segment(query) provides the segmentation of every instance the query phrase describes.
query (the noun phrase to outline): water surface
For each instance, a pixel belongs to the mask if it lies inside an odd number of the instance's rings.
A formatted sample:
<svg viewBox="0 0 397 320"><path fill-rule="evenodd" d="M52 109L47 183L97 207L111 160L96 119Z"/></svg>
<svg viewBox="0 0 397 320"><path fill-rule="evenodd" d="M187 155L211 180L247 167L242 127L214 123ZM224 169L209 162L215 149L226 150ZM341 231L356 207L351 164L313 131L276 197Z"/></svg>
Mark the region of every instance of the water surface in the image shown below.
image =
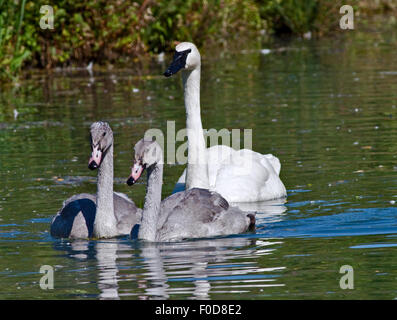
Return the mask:
<svg viewBox="0 0 397 320"><path fill-rule="evenodd" d="M396 32L356 33L342 38L305 41L300 40L266 43L214 54L203 52L201 104L204 128L253 129L253 150L277 155L282 163L281 177L288 190L288 200L259 204L250 209L258 211L256 233L219 238L160 244L151 244L131 241L128 237L106 240L54 240L49 234L49 223L66 198L76 193L96 191L96 173L86 169L90 151L88 131L91 122L104 119L112 125L115 139L115 190L128 194L141 207L146 189L144 181L130 189L125 183L131 165L132 147L149 127L167 131L167 121L175 121L176 131L185 127L185 114L180 76L165 80L161 75L167 64L154 64L141 75L129 70L97 71L91 76L84 70L58 70L50 74L35 73L17 88L2 90L0 98L0 299L316 299L395 299L397 295L397 219L397 144L397 81ZM185 166L168 164L165 169L163 195L168 196ZM41 265L52 265L55 270L54 289L45 291L39 287ZM339 285L342 265L352 265L354 272L354 290L342 290ZM271 48L270 54L261 54L260 48Z"/></svg>

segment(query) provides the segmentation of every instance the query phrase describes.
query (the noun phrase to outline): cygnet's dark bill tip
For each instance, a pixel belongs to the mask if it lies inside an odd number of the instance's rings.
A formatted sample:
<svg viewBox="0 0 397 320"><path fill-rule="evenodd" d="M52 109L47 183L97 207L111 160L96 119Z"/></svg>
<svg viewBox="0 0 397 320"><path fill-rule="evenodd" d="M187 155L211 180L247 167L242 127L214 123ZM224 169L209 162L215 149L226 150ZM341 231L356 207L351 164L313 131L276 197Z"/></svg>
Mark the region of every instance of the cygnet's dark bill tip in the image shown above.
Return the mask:
<svg viewBox="0 0 397 320"><path fill-rule="evenodd" d="M90 161L88 165L88 167L90 170L94 170L98 168L99 167L97 163L94 161Z"/></svg>
<svg viewBox="0 0 397 320"><path fill-rule="evenodd" d="M100 164L102 160L102 150L100 150L99 146L94 146L96 147L93 147L92 153L88 163L88 168L92 170L99 168Z"/></svg>
<svg viewBox="0 0 397 320"><path fill-rule="evenodd" d="M140 178L142 174L145 169L145 165L141 164L139 161L135 161L135 162L132 168L131 169L131 174L128 179L126 183L130 186L134 184Z"/></svg>
<svg viewBox="0 0 397 320"><path fill-rule="evenodd" d="M131 175L126 182L128 184L126 185L133 186L131 185L135 184L136 181Z"/></svg>
<svg viewBox="0 0 397 320"><path fill-rule="evenodd" d="M187 56L191 52L191 48L183 51L175 51L174 57L172 62L168 68L164 73L164 77L169 77L175 74L180 70L184 68L185 68Z"/></svg>

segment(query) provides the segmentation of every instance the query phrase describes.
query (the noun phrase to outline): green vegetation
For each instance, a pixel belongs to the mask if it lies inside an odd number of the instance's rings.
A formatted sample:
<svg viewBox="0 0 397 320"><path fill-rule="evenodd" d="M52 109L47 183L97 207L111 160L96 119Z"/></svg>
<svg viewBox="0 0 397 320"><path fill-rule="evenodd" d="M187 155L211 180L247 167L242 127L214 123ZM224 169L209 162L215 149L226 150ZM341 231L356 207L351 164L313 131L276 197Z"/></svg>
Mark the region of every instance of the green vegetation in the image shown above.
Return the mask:
<svg viewBox="0 0 397 320"><path fill-rule="evenodd" d="M77 1L71 0L60 0L50 3L54 10L54 29L40 29L40 19L44 16L40 11L41 6L49 4L47 0L0 0L0 79L17 79L22 66L49 68L56 66L82 65L92 61L99 63L120 63L168 50L172 47L175 41L190 40L201 46L205 43L224 42L239 37L243 39L250 34L264 33L276 35L286 33L302 35L310 31L314 35L322 36L337 28L340 16L339 11L343 1L315 0L174 0L165 1L145 0L138 1L98 0ZM364 1L352 0L355 9L366 13L370 12L383 13L389 10L397 10L397 5L391 0Z"/></svg>

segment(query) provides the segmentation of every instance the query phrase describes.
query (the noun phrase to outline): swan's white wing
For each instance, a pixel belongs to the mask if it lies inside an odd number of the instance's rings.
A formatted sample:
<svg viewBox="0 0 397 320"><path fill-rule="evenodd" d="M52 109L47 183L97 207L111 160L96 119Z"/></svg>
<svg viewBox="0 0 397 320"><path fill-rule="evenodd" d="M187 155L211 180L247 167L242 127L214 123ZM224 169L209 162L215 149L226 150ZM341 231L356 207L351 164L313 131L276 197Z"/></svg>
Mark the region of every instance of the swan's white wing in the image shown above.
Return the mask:
<svg viewBox="0 0 397 320"><path fill-rule="evenodd" d="M286 190L278 175L281 167L279 160L271 154L265 155L246 149L230 152L230 157L222 162L216 174L215 185L211 188L218 192L230 202L246 202L263 201L282 197L286 196Z"/></svg>
<svg viewBox="0 0 397 320"><path fill-rule="evenodd" d="M260 162L249 159L238 154L235 154L228 163L224 163L218 171L216 178L216 182L214 189L231 202L243 202L258 201L262 187L269 180L269 170L263 166Z"/></svg>
<svg viewBox="0 0 397 320"><path fill-rule="evenodd" d="M216 145L207 149L207 163L209 164L207 167L208 171L209 183L210 187L215 185L217 173L221 167L223 162L229 159L231 155L235 150L227 146L221 145ZM176 193L185 190L186 174L186 167L182 174L179 178L176 184L172 193Z"/></svg>
<svg viewBox="0 0 397 320"><path fill-rule="evenodd" d="M279 175L280 174L281 166L280 160L276 157L271 154L267 154L262 156L267 159L271 164L277 175Z"/></svg>
<svg viewBox="0 0 397 320"><path fill-rule="evenodd" d="M286 195L286 189L279 177L281 166L279 159L271 154L264 155L248 149L236 150L230 147L222 145L217 145L207 149L208 161L207 165L210 189L219 193L230 202L250 202L263 201L285 197ZM186 168L174 188L173 193L185 190Z"/></svg>
<svg viewBox="0 0 397 320"><path fill-rule="evenodd" d="M207 149L207 159L208 171L209 185L212 189L216 184L217 176L218 172L222 167L226 163L230 162L231 156L236 152L233 148L223 145L216 145Z"/></svg>

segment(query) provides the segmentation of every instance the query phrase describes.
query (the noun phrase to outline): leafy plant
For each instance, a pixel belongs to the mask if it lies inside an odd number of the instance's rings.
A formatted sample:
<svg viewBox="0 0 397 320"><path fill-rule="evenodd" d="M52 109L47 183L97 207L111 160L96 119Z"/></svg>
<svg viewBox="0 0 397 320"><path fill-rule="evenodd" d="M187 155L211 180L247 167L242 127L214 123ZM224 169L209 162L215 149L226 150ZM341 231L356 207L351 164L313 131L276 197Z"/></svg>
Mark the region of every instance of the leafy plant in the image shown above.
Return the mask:
<svg viewBox="0 0 397 320"><path fill-rule="evenodd" d="M193 41L199 46L216 43L225 43L231 39L239 41L250 33L254 34L263 29L276 34L288 33L302 35L309 31L319 35L326 34L338 27L340 17L339 9L343 1L315 0L157 0L138 0L132 1L110 0L88 0L84 1L66 0L53 1L54 17L54 29L41 29L39 25L41 17L40 7L48 4L48 0L0 0L0 81L10 79L17 80L22 68L27 67L51 68L55 66L84 65L91 61L98 63L114 63L143 60L139 58L169 50L176 41ZM366 12L379 11L370 0L352 0L355 10L362 10ZM377 0L382 6L381 12L397 10L392 0Z"/></svg>

